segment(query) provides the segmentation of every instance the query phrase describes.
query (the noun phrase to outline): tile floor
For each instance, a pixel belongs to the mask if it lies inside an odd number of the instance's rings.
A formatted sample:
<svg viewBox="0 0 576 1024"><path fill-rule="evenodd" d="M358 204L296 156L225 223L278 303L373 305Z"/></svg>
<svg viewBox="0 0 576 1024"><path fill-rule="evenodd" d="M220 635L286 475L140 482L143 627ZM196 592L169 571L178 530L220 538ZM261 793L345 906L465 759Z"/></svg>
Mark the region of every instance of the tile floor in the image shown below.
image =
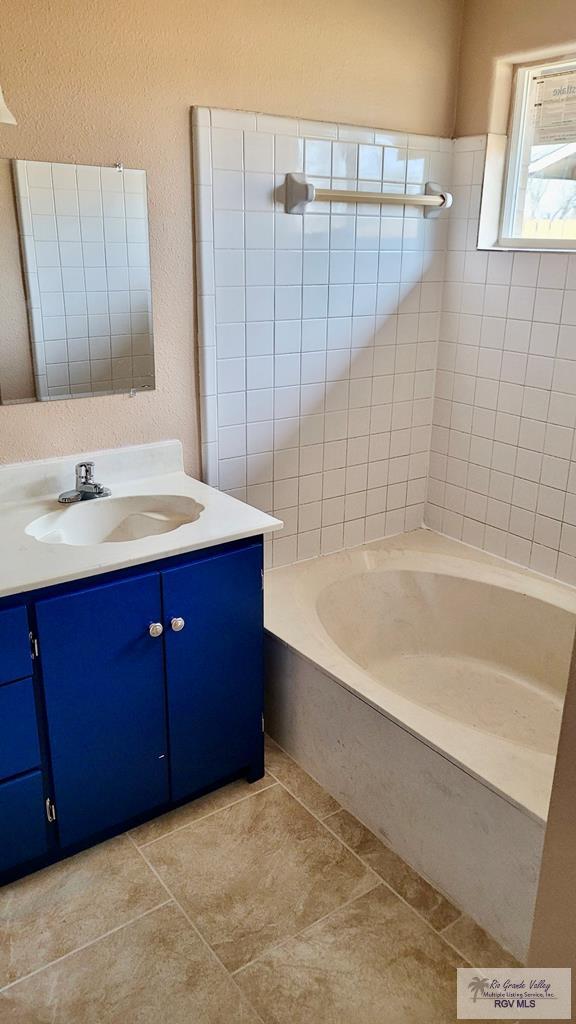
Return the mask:
<svg viewBox="0 0 576 1024"><path fill-rule="evenodd" d="M314 1024L448 1024L455 1021L455 965L513 964L514 960L394 854L270 741L266 777L252 786L239 781L116 838L0 890L0 1018L4 1024Z"/></svg>

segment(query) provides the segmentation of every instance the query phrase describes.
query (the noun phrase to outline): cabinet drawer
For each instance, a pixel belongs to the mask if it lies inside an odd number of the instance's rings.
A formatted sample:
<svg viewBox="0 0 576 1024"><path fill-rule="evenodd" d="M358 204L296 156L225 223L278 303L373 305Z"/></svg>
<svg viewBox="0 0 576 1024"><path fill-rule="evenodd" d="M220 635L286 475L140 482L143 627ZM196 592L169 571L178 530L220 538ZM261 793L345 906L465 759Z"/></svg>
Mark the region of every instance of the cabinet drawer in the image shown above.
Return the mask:
<svg viewBox="0 0 576 1024"><path fill-rule="evenodd" d="M37 722L32 680L25 679L17 682L0 686L0 780L38 767L40 759Z"/></svg>
<svg viewBox="0 0 576 1024"><path fill-rule="evenodd" d="M0 785L0 873L45 855L48 847L42 774L38 771Z"/></svg>
<svg viewBox="0 0 576 1024"><path fill-rule="evenodd" d="M26 607L21 607L0 611L0 684L13 681L30 675L32 663Z"/></svg>

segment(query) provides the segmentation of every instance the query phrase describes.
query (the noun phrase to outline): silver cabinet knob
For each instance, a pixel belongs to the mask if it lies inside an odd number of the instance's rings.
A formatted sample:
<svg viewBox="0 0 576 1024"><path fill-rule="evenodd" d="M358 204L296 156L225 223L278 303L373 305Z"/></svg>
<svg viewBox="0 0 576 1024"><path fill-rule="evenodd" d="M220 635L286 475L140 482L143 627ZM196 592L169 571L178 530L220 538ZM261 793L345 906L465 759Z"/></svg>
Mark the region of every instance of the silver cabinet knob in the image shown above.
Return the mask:
<svg viewBox="0 0 576 1024"><path fill-rule="evenodd" d="M185 626L185 620L181 617L175 617L171 619L171 627L173 631L177 632L182 631Z"/></svg>
<svg viewBox="0 0 576 1024"><path fill-rule="evenodd" d="M156 638L163 634L163 624L156 622L152 622L149 627L149 633L151 637Z"/></svg>

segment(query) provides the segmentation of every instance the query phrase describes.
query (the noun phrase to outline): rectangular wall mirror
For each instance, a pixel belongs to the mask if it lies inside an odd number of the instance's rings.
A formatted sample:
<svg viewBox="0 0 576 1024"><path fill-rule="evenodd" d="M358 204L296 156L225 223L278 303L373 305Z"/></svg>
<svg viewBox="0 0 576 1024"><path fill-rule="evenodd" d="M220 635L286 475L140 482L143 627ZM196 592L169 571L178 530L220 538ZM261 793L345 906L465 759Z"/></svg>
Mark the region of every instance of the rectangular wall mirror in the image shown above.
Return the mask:
<svg viewBox="0 0 576 1024"><path fill-rule="evenodd" d="M143 170L31 161L0 159L0 405L71 398L154 389L154 369L146 175Z"/></svg>

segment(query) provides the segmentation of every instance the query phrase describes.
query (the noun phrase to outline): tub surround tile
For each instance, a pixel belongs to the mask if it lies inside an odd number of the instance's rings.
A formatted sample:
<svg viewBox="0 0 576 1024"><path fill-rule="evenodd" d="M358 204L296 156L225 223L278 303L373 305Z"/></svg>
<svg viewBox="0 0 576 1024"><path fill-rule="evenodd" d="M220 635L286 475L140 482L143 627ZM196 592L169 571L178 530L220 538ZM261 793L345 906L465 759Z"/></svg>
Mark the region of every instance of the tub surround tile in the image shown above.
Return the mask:
<svg viewBox="0 0 576 1024"><path fill-rule="evenodd" d="M8 989L0 995L0 1015L4 1024L95 1024L155 1024L168 1021L172 1024L189 1024L192 1020L206 1024L258 1024L259 1020L236 985L206 947L177 906L170 904L148 914Z"/></svg>
<svg viewBox="0 0 576 1024"><path fill-rule="evenodd" d="M378 877L357 859L285 790L279 786L269 788L214 815L151 844L143 852L177 900L225 965L232 970L240 967L262 952L377 884Z"/></svg>
<svg viewBox="0 0 576 1024"><path fill-rule="evenodd" d="M266 762L268 771L275 778L313 814L320 819L332 814L341 807L329 794L284 751L267 735L266 740Z"/></svg>
<svg viewBox="0 0 576 1024"><path fill-rule="evenodd" d="M249 783L243 779L236 780L221 788L202 796L145 823L130 831L129 834L138 847L142 846L174 831L184 827L252 795L276 783L274 779L267 773L263 778L253 783Z"/></svg>
<svg viewBox="0 0 576 1024"><path fill-rule="evenodd" d="M489 968L494 966L513 967L521 966L520 962L502 948L499 944L468 916L462 915L458 920L451 924L442 931L443 937L452 945L474 966Z"/></svg>
<svg viewBox="0 0 576 1024"><path fill-rule="evenodd" d="M166 892L144 863L128 837L120 836L0 889L0 922L3 938L0 948L0 987L18 979L166 901Z"/></svg>
<svg viewBox="0 0 576 1024"><path fill-rule="evenodd" d="M324 819L326 824L337 835L397 893L438 931L445 928L461 916L461 912L359 821L344 809Z"/></svg>
<svg viewBox="0 0 576 1024"><path fill-rule="evenodd" d="M276 1024L329 1024L358 1021L367 1024L448 1024L455 1021L455 967L466 965L459 957L392 893L383 886L379 886L299 935L265 954L235 975L244 992L265 1021Z"/></svg>
<svg viewBox="0 0 576 1024"><path fill-rule="evenodd" d="M282 199L286 172L320 176L316 182L346 184L351 188L390 189L402 191L409 166L411 179L446 148L446 140L414 136L407 165L404 136L359 128L203 108L204 125L193 128L193 151L197 178L204 183L198 221L214 221L215 229L196 250L200 296L200 347L204 353L213 346L213 320L218 333L232 324L236 328L276 325L274 381L268 380L262 351L237 355L247 372L248 388L272 388L285 405L281 391L295 390L295 409L283 413L284 424L256 431L248 413L234 424L234 435L246 434L248 455L300 447L301 470L293 477L289 502L281 485L271 488L271 497L248 496L250 500L279 512L324 498L332 503L320 537L298 521L267 545L270 564L281 565L310 557L317 548L324 553L422 524L426 471L418 457L429 448L425 428L431 426L434 357L439 327L440 287L427 280L421 290L418 278L434 272L436 242L433 230L424 231L421 217L403 231L403 216L389 217L390 209L341 204L316 204L305 216L285 214ZM303 468L312 447L338 441L364 444L364 469L374 459L368 450L370 437L392 433L392 449L415 457L395 467L400 485L376 512L366 500L373 488L366 474L361 488L365 501L337 502L330 482L314 499L302 496L307 483ZM229 458L245 458L228 450L229 434L218 429L203 438L204 471L209 481L240 496L229 474ZM226 356L216 351L217 374L211 360L201 360L201 391L204 396L242 394L245 384L224 365ZM376 395L370 388L374 348L390 347L389 380ZM405 289L402 249L409 265L417 267ZM283 484L275 462L269 483ZM341 394L350 377L354 382L349 398ZM225 427L218 402L216 428ZM244 167L242 163L241 133L244 137Z"/></svg>

